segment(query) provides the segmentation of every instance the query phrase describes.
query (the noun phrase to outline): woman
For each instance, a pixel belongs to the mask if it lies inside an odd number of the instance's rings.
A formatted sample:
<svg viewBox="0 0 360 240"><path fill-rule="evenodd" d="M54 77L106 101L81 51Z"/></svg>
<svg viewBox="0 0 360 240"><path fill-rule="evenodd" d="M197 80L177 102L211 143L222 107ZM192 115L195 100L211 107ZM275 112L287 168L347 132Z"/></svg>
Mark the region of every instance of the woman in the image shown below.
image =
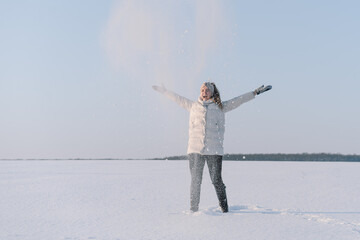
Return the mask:
<svg viewBox="0 0 360 240"><path fill-rule="evenodd" d="M208 166L211 179L217 195L222 212L228 212L228 206L226 194L226 188L222 180L221 174L222 168L223 145L225 126L225 113L238 107L243 103L247 102L255 98L255 96L271 89L271 85L266 87L262 86L254 91L247 93L227 101L221 102L220 94L215 84L210 82L206 82L201 85L200 95L197 101L192 101L160 86L153 86L153 89L163 94L170 99L174 101L190 112L189 127L188 154L191 177L190 198L191 211L195 212L198 211L200 199L200 192L202 179L203 169L206 161Z"/></svg>

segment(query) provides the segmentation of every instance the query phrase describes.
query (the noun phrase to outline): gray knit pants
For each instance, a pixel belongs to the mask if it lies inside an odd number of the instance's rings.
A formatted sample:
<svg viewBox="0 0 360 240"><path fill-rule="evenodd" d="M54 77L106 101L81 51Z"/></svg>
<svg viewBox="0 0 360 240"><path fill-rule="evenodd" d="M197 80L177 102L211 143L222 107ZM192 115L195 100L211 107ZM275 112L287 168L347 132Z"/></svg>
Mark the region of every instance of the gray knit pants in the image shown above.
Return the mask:
<svg viewBox="0 0 360 240"><path fill-rule="evenodd" d="M215 189L219 202L221 208L224 213L228 211L227 199L226 194L226 188L224 184L221 176L222 168L222 155L204 155L193 153L188 155L191 176L190 199L191 211L197 211L199 206L202 178L205 162L207 163L212 183L214 185Z"/></svg>

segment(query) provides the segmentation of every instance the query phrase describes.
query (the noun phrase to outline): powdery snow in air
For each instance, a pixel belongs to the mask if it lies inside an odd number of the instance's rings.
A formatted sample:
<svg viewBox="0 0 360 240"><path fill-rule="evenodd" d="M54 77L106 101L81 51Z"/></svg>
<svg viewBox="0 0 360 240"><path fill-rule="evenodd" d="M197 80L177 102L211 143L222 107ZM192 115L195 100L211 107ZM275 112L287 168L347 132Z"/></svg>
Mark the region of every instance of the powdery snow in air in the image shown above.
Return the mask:
<svg viewBox="0 0 360 240"><path fill-rule="evenodd" d="M12 240L41 239L127 240L136 239L215 239L269 240L290 239L294 240L315 239L340 239L345 240L360 239L360 163L275 162L237 162L225 161L223 167L223 178L227 188L230 212L223 215L218 207L216 195L205 167L199 212L193 213L189 211L189 191L190 179L187 161L94 161L0 161L0 239Z"/></svg>

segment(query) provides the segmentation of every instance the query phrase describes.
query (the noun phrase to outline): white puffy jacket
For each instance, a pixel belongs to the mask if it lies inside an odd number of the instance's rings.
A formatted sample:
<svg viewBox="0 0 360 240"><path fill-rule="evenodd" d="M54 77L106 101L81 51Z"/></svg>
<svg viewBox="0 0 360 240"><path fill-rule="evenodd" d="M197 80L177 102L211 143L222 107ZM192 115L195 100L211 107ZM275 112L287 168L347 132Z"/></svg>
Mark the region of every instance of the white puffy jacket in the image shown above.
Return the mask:
<svg viewBox="0 0 360 240"><path fill-rule="evenodd" d="M224 155L223 144L225 128L225 113L238 107L243 103L247 102L255 98L254 92L250 92L234 98L230 100L222 102L223 106L221 110L218 105L211 100L203 101L200 98L196 101L192 101L173 92L162 88L160 92L170 99L174 101L190 112L189 125L189 136L187 153L198 153L204 155Z"/></svg>

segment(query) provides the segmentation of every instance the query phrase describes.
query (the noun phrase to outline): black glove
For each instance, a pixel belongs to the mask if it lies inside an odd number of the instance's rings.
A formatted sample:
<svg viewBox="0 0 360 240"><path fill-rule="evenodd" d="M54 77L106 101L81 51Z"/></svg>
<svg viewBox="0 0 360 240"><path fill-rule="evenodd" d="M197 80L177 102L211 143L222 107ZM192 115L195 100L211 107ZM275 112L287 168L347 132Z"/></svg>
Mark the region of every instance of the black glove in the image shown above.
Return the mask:
<svg viewBox="0 0 360 240"><path fill-rule="evenodd" d="M262 93L272 89L272 87L273 86L269 85L265 87L264 86L263 84L262 86L254 90L254 94L258 95Z"/></svg>

